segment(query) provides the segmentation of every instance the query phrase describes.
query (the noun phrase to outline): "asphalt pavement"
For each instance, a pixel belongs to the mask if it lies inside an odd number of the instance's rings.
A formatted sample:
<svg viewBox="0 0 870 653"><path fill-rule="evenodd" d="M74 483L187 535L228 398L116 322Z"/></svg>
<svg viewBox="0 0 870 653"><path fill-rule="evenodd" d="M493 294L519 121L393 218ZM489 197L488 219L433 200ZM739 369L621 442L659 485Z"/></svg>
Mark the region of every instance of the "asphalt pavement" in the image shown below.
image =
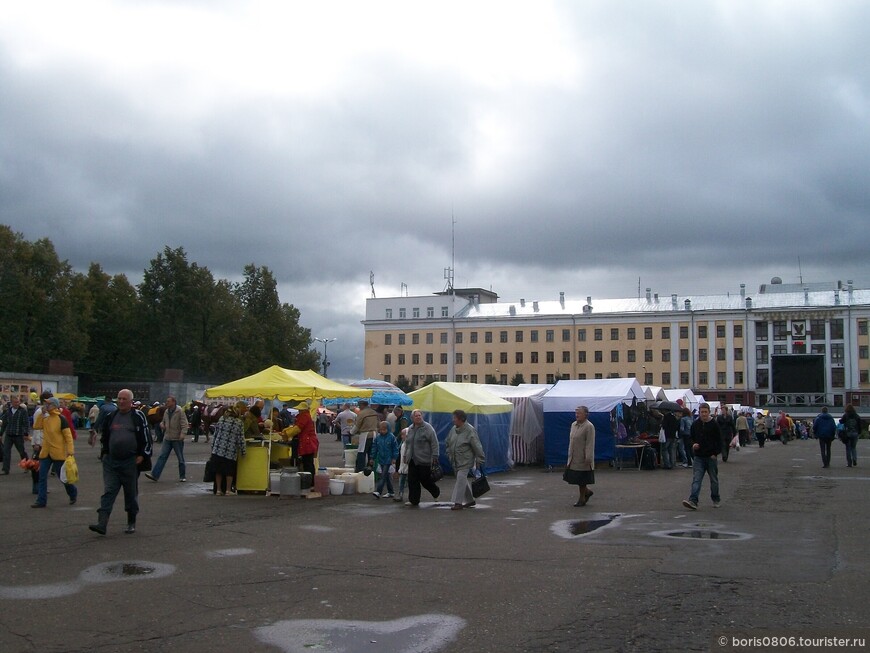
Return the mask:
<svg viewBox="0 0 870 653"><path fill-rule="evenodd" d="M80 439L76 453L81 475L78 503L70 507L58 479L51 479L47 509L33 510L30 477L17 468L0 479L0 650L4 652L261 651L433 652L750 650L714 646L718 638L747 633L844 633L868 627L868 465L846 468L843 446L835 441L833 466L823 470L815 440L744 448L720 466L722 507L713 509L706 479L697 513L683 508L692 477L689 469L642 471L598 466L593 496L586 507L574 507L576 488L561 481L561 473L529 467L489 477L493 488L474 509L455 511L425 494L420 509L365 495L286 500L259 496L213 496L201 480L209 444L187 442L188 483L180 483L173 456L158 483L140 478L141 508L135 535L124 535L123 497L119 497L105 538L89 532L103 487L97 452ZM342 451L331 435L323 439L320 464L340 465ZM454 479L439 482L445 502ZM859 456L869 449L860 441Z"/></svg>

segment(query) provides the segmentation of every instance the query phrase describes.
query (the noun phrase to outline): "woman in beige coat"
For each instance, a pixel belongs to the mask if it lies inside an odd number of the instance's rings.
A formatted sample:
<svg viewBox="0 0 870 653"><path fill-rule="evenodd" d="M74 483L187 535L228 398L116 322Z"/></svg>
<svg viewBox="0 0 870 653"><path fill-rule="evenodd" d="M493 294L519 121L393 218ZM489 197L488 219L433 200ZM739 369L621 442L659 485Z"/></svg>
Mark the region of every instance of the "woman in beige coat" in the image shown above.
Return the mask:
<svg viewBox="0 0 870 653"><path fill-rule="evenodd" d="M579 405L575 410L576 421L572 422L569 442L567 468L562 479L571 484L579 485L579 499L574 505L578 507L584 506L593 493L587 486L594 484L594 456L595 430L594 426L588 419L588 407Z"/></svg>

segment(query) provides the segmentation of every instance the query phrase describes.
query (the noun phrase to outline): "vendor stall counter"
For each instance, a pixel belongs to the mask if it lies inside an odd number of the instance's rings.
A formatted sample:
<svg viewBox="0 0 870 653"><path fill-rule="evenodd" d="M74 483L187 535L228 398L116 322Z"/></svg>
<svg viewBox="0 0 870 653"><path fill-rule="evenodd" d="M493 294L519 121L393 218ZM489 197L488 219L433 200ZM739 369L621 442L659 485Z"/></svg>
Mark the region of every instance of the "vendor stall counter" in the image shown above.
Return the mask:
<svg viewBox="0 0 870 653"><path fill-rule="evenodd" d="M236 489L239 494L267 494L270 488L270 478L269 473L270 469L271 441L256 439L246 439L246 455L239 457L237 467Z"/></svg>

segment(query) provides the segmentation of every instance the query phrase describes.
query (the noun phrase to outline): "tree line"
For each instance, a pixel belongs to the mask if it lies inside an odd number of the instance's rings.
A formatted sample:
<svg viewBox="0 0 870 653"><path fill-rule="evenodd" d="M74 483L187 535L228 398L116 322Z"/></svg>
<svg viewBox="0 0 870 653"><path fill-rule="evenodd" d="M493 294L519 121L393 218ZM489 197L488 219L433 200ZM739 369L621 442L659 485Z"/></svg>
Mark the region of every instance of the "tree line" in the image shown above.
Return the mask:
<svg viewBox="0 0 870 653"><path fill-rule="evenodd" d="M0 355L0 369L12 372L46 373L49 359L71 360L79 377L86 383L119 380L151 380L162 376L164 368L184 369L184 381L219 382L244 376L274 364L293 369L319 369L319 353L310 349L311 332L300 325L300 311L292 305L280 302L274 276L266 266L245 265L241 283L215 278L208 268L189 261L185 249L165 247L145 268L142 282L134 287L124 274L108 275L96 261L91 263L86 273L76 272L66 260L60 260L53 244L47 237L30 242L6 225L0 225L0 324L4 337Z"/></svg>

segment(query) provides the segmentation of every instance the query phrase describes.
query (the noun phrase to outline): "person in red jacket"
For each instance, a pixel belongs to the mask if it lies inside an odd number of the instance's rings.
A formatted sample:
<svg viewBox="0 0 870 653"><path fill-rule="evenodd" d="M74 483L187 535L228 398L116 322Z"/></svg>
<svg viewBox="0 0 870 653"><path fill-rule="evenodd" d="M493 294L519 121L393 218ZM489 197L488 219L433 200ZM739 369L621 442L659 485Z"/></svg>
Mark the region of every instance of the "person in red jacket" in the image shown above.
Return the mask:
<svg viewBox="0 0 870 653"><path fill-rule="evenodd" d="M296 408L300 411L296 417L295 426L299 428L298 441L299 441L298 452L302 465L304 471L312 474L312 480L316 471L314 461L319 449L319 441L317 437L315 425L310 413L308 402L304 402Z"/></svg>

